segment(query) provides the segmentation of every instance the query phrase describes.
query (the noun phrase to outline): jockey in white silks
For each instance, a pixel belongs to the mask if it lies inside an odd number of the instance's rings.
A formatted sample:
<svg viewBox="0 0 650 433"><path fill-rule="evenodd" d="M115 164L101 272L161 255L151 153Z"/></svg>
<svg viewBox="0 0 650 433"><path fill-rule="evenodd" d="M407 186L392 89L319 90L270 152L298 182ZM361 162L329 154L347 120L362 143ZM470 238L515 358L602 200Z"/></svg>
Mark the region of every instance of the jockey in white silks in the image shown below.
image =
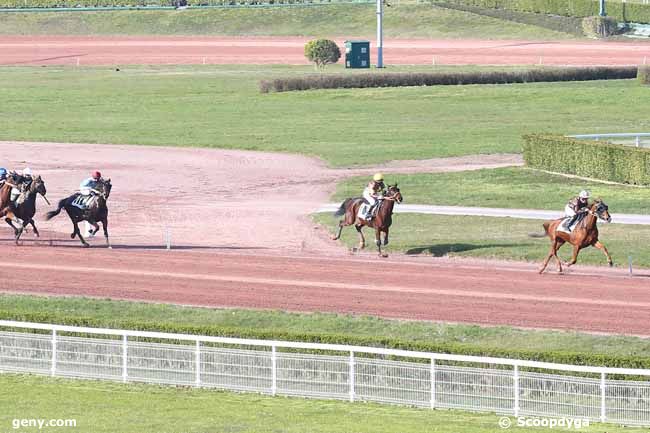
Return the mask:
<svg viewBox="0 0 650 433"><path fill-rule="evenodd" d="M86 203L88 203L88 197L95 194L99 194L99 192L95 189L100 182L102 177L100 171L94 171L90 177L82 181L79 188L79 191L82 196L86 197ZM85 225L85 237L91 237L95 235L90 232L91 226L86 220Z"/></svg>
<svg viewBox="0 0 650 433"><path fill-rule="evenodd" d="M367 210L365 217L366 221L372 219L374 209L377 203L383 196L385 186L384 185L384 181L382 173L376 173L373 177L373 179L366 187L363 192L363 197L370 205Z"/></svg>

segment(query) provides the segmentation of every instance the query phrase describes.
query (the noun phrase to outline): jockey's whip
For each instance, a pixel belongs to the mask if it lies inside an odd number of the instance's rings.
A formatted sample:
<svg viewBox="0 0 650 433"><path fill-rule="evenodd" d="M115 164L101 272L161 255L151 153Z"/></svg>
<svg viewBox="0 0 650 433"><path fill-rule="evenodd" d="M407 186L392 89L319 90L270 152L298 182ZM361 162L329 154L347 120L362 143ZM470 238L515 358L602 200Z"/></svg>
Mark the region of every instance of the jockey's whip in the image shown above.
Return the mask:
<svg viewBox="0 0 650 433"><path fill-rule="evenodd" d="M45 195L41 195L48 205L49 206L51 205L49 201L46 197Z"/></svg>

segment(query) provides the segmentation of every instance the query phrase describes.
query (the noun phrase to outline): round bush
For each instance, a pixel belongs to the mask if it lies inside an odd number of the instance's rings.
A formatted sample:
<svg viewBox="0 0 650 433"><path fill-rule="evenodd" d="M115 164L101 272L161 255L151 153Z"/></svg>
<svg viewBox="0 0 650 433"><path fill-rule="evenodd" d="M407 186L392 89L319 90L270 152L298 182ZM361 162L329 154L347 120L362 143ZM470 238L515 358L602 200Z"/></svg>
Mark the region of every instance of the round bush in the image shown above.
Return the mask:
<svg viewBox="0 0 650 433"><path fill-rule="evenodd" d="M332 64L337 62L341 55L340 50L334 41L327 39L319 39L308 42L305 46L304 53L308 60L314 63L318 69L323 69L328 64Z"/></svg>

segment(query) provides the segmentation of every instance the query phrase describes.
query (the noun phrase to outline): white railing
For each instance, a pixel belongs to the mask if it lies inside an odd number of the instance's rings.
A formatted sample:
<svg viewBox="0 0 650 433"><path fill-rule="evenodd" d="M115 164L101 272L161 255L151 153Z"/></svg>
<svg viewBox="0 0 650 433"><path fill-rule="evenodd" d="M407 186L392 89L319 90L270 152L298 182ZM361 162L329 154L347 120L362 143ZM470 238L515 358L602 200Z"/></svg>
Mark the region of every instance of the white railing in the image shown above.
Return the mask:
<svg viewBox="0 0 650 433"><path fill-rule="evenodd" d="M524 415L584 418L604 422L650 425L650 380L650 370L580 366L497 358L456 355L356 346L244 339L67 326L7 321L0 321L0 372L25 372L58 376L105 379L127 382L164 383L309 397L372 401L435 408L456 408L477 411L488 411L517 416Z"/></svg>
<svg viewBox="0 0 650 433"><path fill-rule="evenodd" d="M620 143L625 144L633 139L634 146L639 147L646 147L642 141L646 140L650 137L650 133L607 133L603 134L591 134L569 135L569 137L580 139L590 139L598 141L601 139L615 139L611 141Z"/></svg>

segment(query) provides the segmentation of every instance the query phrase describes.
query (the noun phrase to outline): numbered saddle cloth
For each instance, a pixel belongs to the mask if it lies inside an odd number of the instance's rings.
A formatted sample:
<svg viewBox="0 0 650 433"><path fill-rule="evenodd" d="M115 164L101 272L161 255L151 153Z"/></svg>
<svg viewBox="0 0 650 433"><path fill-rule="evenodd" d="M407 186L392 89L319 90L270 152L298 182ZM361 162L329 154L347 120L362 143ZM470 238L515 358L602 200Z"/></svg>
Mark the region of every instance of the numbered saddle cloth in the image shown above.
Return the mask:
<svg viewBox="0 0 650 433"><path fill-rule="evenodd" d="M80 209L84 210L88 209L93 205L96 200L97 197L94 195L82 195L80 194L73 200L72 205Z"/></svg>

